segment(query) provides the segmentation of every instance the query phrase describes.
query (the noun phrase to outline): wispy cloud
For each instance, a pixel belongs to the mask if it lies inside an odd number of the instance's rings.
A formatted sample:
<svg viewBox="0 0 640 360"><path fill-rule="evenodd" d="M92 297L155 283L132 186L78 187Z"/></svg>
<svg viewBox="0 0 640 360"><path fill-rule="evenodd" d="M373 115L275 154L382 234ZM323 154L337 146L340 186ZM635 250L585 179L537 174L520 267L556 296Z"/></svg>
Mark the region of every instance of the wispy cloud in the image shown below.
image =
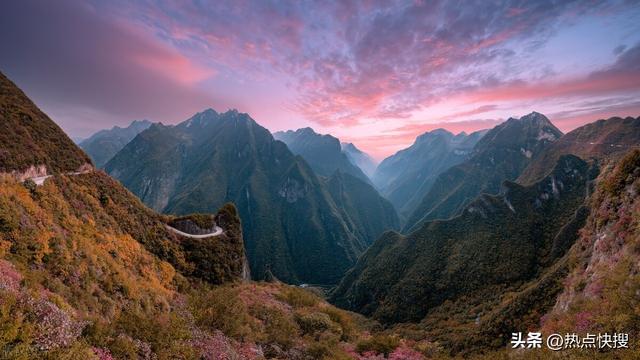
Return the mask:
<svg viewBox="0 0 640 360"><path fill-rule="evenodd" d="M41 3L28 1L0 4L0 40L4 48L15 49L0 56L0 66L55 109L83 106L110 119L136 116L174 120L207 106L222 108L242 105L263 125L279 128L311 125L346 136L367 150L386 154L420 133L438 126L465 131L491 125L500 119L534 110L556 114L573 111L585 117L602 113L609 105L581 107L580 102L616 97L619 111L633 111L640 87L640 24L640 4L632 1L515 1L387 1L310 2L252 1L212 2L190 1L92 1L90 5L67 1ZM70 122L72 111L58 111ZM577 124L578 120L564 119L565 124ZM37 55L47 51L47 59Z"/></svg>

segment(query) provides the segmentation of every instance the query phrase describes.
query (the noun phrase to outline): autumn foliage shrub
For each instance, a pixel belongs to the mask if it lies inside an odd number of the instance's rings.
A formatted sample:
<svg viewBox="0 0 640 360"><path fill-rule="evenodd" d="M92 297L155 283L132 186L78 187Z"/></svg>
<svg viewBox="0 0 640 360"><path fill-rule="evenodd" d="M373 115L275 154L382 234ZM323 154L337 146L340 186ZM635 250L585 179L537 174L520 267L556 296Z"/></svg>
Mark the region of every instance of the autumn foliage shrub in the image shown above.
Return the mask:
<svg viewBox="0 0 640 360"><path fill-rule="evenodd" d="M219 330L228 336L237 339L241 339L250 337L251 331L248 309L244 303L238 299L238 289L228 286L223 286L208 290L192 295L189 300L189 307L197 325L208 330Z"/></svg>
<svg viewBox="0 0 640 360"><path fill-rule="evenodd" d="M362 353L373 352L387 356L395 350L400 344L400 340L398 337L387 335L375 335L367 339L363 340L358 343L356 347L357 352Z"/></svg>
<svg viewBox="0 0 640 360"><path fill-rule="evenodd" d="M309 291L293 286L285 287L285 290L280 293L278 297L280 300L284 301L290 305L295 308L307 307L316 305L320 300L317 296Z"/></svg>

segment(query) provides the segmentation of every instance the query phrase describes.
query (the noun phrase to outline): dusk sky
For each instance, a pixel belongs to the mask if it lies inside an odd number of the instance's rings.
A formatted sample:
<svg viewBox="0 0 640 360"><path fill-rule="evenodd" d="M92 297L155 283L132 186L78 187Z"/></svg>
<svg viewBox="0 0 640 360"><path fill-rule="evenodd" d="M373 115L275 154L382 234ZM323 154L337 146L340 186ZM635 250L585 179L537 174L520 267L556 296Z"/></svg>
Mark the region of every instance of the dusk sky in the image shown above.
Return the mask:
<svg viewBox="0 0 640 360"><path fill-rule="evenodd" d="M355 144L379 159L411 144L419 133L441 127L456 132L489 128L511 116L519 117L534 110L546 114L563 132L603 117L640 115L640 1L352 1L295 1L287 2L249 1L34 1L0 1L0 70L15 82L72 137L83 137L102 129L144 118L173 125L208 107L221 111L233 108L249 113L257 122L273 131L309 126Z"/></svg>

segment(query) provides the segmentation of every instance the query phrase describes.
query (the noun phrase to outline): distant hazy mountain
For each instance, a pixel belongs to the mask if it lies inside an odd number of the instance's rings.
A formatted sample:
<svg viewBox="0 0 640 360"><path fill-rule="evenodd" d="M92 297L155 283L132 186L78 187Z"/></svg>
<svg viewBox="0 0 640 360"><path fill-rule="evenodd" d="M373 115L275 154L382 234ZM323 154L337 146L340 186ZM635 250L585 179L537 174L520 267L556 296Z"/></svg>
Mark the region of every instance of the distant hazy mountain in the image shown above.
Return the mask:
<svg viewBox="0 0 640 360"><path fill-rule="evenodd" d="M397 227L397 220L374 190L361 198L359 193L350 193L351 183L348 177L337 180L336 189L347 189L337 204L327 187L301 156L294 155L284 143L275 140L271 134L247 115L234 110L221 114L209 109L176 126L153 125L124 147L104 168L154 209L175 214L206 212L228 202L233 202L238 208L242 222L245 242L252 273L259 280L268 272L285 281L327 284L336 282L383 229ZM360 214L351 210L364 211L365 206L371 210L368 221L379 223L377 228L364 229ZM354 178L363 190L364 181ZM359 202L371 201L371 206Z"/></svg>
<svg viewBox="0 0 640 360"><path fill-rule="evenodd" d="M478 131L469 135L462 133L455 135L443 129L438 129L419 135L413 145L383 160L378 167L373 177L374 184L381 190L382 194L392 202L401 214L408 216L419 203L430 189L438 175L449 168L467 159L473 148L486 131Z"/></svg>
<svg viewBox="0 0 640 360"><path fill-rule="evenodd" d="M99 131L90 137L80 142L79 145L83 150L85 150L94 161L97 167L102 167L119 151L138 134L150 127L152 123L148 120L135 120L128 127L124 128L117 126L107 130L103 130Z"/></svg>
<svg viewBox="0 0 640 360"><path fill-rule="evenodd" d="M353 143L341 143L341 147L342 151L347 157L351 163L360 168L371 180L378 164L371 156L357 148Z"/></svg>
<svg viewBox="0 0 640 360"><path fill-rule="evenodd" d="M323 135L316 133L312 128L302 128L295 131L290 130L277 132L273 134L274 138L285 143L294 154L302 156L317 174L322 176L329 177L337 170L350 174L367 182L370 180L360 168L353 164L342 151L340 141L336 138L330 135Z"/></svg>
<svg viewBox="0 0 640 360"><path fill-rule="evenodd" d="M81 166L92 163L88 156L74 144L70 138L17 87L0 72L0 173L18 172L23 173L32 172L32 176L76 171Z"/></svg>
<svg viewBox="0 0 640 360"><path fill-rule="evenodd" d="M497 194L504 180L515 180L529 164L535 156L541 153L552 143L563 135L544 115L534 112L519 119L512 118L492 129L478 141L469 159L457 165L450 168L439 175L427 193L414 210L404 227L403 232L409 232L415 230L426 221L434 219L446 219L459 213L469 202L482 193Z"/></svg>

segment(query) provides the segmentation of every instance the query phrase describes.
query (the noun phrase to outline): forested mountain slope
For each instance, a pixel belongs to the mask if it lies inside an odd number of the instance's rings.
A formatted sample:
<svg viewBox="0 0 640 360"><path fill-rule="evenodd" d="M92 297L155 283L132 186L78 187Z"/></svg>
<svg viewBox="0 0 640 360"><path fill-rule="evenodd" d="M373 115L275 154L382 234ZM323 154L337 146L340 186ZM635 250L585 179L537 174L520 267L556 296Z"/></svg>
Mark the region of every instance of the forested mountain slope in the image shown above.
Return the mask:
<svg viewBox="0 0 640 360"><path fill-rule="evenodd" d="M274 139L270 133L247 115L233 110L221 114L209 109L176 126L154 125L140 134L121 151L104 168L148 205L159 211L178 215L196 212L209 212L230 201L237 206L242 222L245 243L252 273L256 279L261 279L269 272L285 282L327 284L336 283L367 246L380 234L378 230L362 228L358 213L350 210L365 208L366 203L346 203L341 198L334 200L323 179L319 178L302 157L292 154L284 143ZM397 227L397 216L385 205L367 215L382 229ZM370 189L365 199L383 204L384 200L370 187L357 188L361 194ZM366 200L358 196L349 196L351 200ZM363 186L367 184L357 179Z"/></svg>
<svg viewBox="0 0 640 360"><path fill-rule="evenodd" d="M497 194L504 179L514 181L529 164L533 157L544 151L551 144L563 135L543 114L534 112L518 119L512 118L490 130L475 146L469 159L447 170L439 175L428 192L415 209L402 230L407 233L419 228L423 222L435 219L446 219L461 213L465 206L477 196L484 193L491 194Z"/></svg>

